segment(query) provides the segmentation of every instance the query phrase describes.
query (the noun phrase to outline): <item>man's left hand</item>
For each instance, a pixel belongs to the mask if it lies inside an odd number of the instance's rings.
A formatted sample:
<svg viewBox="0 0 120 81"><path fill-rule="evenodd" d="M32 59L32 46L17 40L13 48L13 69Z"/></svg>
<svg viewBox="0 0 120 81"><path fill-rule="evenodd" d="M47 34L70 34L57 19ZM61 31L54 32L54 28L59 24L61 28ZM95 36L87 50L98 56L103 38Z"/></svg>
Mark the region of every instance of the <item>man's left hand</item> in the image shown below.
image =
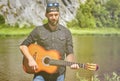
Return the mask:
<svg viewBox="0 0 120 81"><path fill-rule="evenodd" d="M73 64L69 67L72 69L79 69L80 68L78 64Z"/></svg>

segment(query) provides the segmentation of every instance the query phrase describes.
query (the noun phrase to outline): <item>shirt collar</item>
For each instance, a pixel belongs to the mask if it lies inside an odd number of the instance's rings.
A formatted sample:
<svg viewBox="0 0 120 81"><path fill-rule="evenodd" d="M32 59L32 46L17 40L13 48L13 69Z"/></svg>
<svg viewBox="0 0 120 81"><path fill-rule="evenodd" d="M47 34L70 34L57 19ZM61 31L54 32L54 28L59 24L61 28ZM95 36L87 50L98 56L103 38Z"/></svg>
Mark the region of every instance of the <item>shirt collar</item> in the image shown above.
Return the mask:
<svg viewBox="0 0 120 81"><path fill-rule="evenodd" d="M53 32L50 28L48 24L48 23L44 25L46 29L47 29ZM53 31L61 30L61 28L60 24L58 24L56 30Z"/></svg>

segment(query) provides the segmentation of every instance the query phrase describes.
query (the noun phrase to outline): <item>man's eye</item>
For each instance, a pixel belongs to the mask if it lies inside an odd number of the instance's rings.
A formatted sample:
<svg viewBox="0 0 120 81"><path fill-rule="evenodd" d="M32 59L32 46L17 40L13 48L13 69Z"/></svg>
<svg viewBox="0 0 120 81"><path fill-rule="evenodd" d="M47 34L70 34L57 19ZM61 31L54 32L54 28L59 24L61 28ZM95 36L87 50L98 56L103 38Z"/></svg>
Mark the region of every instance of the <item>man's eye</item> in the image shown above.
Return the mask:
<svg viewBox="0 0 120 81"><path fill-rule="evenodd" d="M49 16L54 16L51 14L49 14Z"/></svg>
<svg viewBox="0 0 120 81"><path fill-rule="evenodd" d="M55 14L55 16L58 16L58 14Z"/></svg>

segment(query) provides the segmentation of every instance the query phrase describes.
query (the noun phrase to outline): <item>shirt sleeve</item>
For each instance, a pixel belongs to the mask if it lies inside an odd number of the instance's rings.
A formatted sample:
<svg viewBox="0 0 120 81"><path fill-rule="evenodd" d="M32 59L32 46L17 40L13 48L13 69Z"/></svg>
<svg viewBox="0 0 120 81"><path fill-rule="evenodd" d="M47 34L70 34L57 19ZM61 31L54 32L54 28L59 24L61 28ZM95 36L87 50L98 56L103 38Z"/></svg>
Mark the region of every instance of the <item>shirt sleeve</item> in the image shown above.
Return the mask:
<svg viewBox="0 0 120 81"><path fill-rule="evenodd" d="M73 54L74 54L73 49L73 44L72 35L70 31L68 30L66 33L66 41L67 39L66 46L66 55Z"/></svg>
<svg viewBox="0 0 120 81"><path fill-rule="evenodd" d="M28 36L21 44L22 45L30 46L29 45L36 42L37 40L37 26Z"/></svg>

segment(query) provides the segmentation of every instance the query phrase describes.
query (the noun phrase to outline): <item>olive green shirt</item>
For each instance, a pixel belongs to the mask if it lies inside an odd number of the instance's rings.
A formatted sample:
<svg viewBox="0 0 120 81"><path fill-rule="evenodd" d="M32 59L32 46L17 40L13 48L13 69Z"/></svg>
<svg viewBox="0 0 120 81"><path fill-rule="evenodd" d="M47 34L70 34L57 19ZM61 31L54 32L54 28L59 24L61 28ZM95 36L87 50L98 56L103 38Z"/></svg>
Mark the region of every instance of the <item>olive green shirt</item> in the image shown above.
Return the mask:
<svg viewBox="0 0 120 81"><path fill-rule="evenodd" d="M43 47L47 50L51 50L52 49L56 50L60 53L61 59L61 61L62 59L63 61L68 54L73 54L73 49L72 36L69 30L63 26L59 24L57 25L57 29L53 31L52 31L48 25L49 24L43 24L45 25L35 27L35 28L30 34L23 42L22 45L30 46L29 45L36 42L37 44ZM63 73L64 73L65 69L63 69L58 72Z"/></svg>

